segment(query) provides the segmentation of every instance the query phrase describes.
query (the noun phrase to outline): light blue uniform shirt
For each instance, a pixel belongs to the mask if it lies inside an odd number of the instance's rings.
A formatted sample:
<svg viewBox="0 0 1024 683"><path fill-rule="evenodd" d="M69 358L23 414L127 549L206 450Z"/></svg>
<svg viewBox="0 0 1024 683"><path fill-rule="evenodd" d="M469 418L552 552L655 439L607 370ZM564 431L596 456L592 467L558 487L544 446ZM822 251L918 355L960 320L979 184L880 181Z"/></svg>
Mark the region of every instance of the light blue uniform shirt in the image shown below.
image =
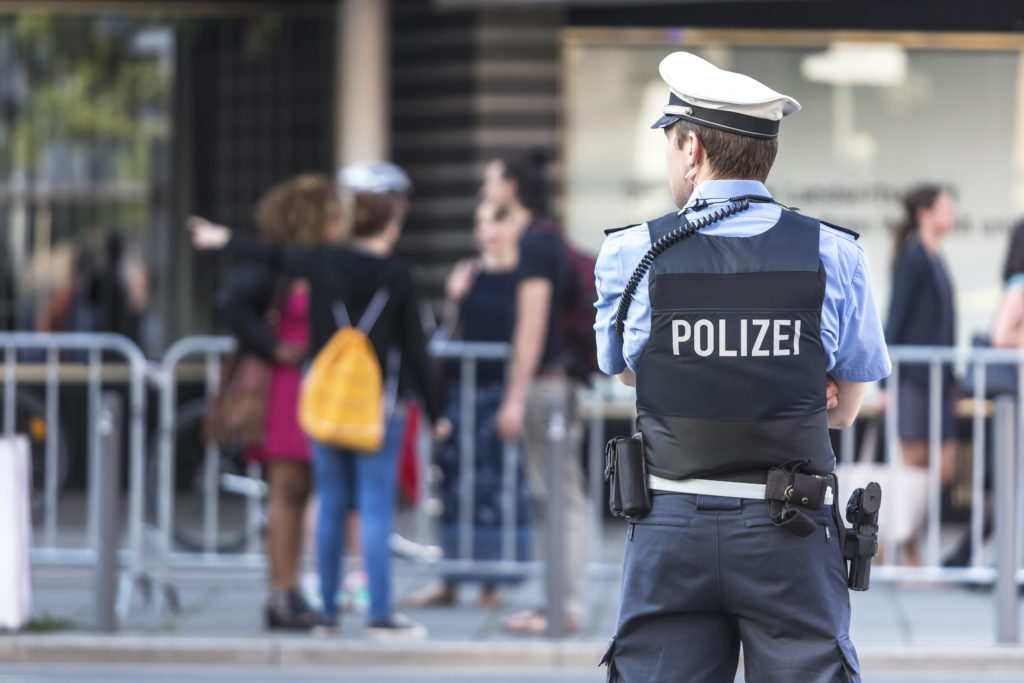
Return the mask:
<svg viewBox="0 0 1024 683"><path fill-rule="evenodd" d="M889 376L891 365L872 293L870 276L862 249L851 235L822 225L818 252L826 271L826 291L822 307L821 336L828 361L827 372L837 379L853 382L870 382ZM595 326L598 362L602 371L610 375L618 374L628 367L633 370L650 334L650 306L647 274L636 291L625 322L622 345L615 331L614 324L620 297L630 277L651 245L648 227L645 223L609 235L602 246L595 268L597 296ZM701 233L722 237L749 237L762 233L776 224L781 214L781 206L767 203L751 203L750 208L702 229ZM762 182L748 180L712 180L699 184L686 207L703 198L710 204L707 209L687 213L690 222L723 205L714 203L743 195L771 196ZM671 248L686 249L686 239Z"/></svg>

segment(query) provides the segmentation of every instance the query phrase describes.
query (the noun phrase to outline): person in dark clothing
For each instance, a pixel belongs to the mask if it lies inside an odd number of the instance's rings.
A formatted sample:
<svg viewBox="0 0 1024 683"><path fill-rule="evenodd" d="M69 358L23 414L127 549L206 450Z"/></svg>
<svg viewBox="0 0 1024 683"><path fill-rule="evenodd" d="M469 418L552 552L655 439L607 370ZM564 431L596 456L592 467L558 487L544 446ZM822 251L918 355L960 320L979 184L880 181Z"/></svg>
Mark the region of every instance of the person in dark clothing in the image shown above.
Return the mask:
<svg viewBox="0 0 1024 683"><path fill-rule="evenodd" d="M501 361L479 361L476 368L475 400L472 410L474 428L473 509L470 517L472 526L472 556L467 558L460 553L460 533L462 480L461 426L463 411L461 376L450 384L447 417L452 425L452 434L439 449L437 463L442 475L440 496L442 503L440 531L441 546L447 559L500 560L505 538L504 483L507 453L497 430L496 416L505 391L505 363ZM479 257L458 262L447 280L446 324L441 332L468 342L509 342L514 328L519 238L522 228L511 221L507 211L484 201L478 206L474 234L479 250ZM498 606L498 580L491 574L469 571L444 573L441 583L425 587L406 599L406 604L417 607L454 605L459 584L467 581L482 580L484 585L478 605L489 608ZM508 527L513 533L514 560L524 561L530 557L530 496L521 459L515 458L512 470L515 521Z"/></svg>
<svg viewBox="0 0 1024 683"><path fill-rule="evenodd" d="M408 266L391 255L402 228L393 202L386 194L356 193L354 201L353 239L348 243L305 248L271 245L200 219L192 219L193 243L200 249L224 248L242 259L258 261L310 282L310 357L315 356L327 343L340 324L335 317L335 304L342 302L351 321L359 321L379 291L387 292L387 299L368 335L389 386L396 384L395 351L401 354L401 363L408 363L431 420L436 424L443 413L427 357L416 287ZM320 625L329 630L337 628L336 596L349 496L358 491L364 555L369 577L370 600L368 634L372 637L424 637L425 628L392 611L390 550L388 544L392 529L398 443L402 424L390 410L388 415L385 443L380 452L368 456L313 442L315 483L320 500L317 540L321 588L324 604ZM389 405L393 407L393 392L388 391Z"/></svg>
<svg viewBox="0 0 1024 683"><path fill-rule="evenodd" d="M102 249L88 242L79 246L72 281L53 295L42 318L36 326L39 331L101 332L119 334L139 345L142 339L142 310L133 304L127 284L123 236L113 231L105 236ZM86 362L88 355L86 351L71 351L65 353L66 358L78 362ZM106 360L119 360L121 355L112 351L104 351L102 355Z"/></svg>
<svg viewBox="0 0 1024 683"><path fill-rule="evenodd" d="M123 278L124 250L123 238L117 232L107 235L104 246L104 265L89 285L90 289L89 296L97 312L96 331L112 332L126 336L134 342L139 343L140 322L138 312L131 306L126 285Z"/></svg>
<svg viewBox="0 0 1024 683"><path fill-rule="evenodd" d="M954 202L950 192L938 185L924 184L913 189L904 196L905 219L896 230L890 306L885 334L887 345L919 345L952 346L955 341L955 318L953 286L940 252L941 239L954 230L956 217ZM904 465L928 468L929 369L926 365L905 364L901 367L898 396L899 434ZM955 439L955 406L956 390L951 366L944 364L941 379L942 412L941 417L941 480L944 486L950 482L954 473ZM905 560L911 564L919 563L916 545L911 543L905 549Z"/></svg>
<svg viewBox="0 0 1024 683"><path fill-rule="evenodd" d="M0 246L0 329L7 331L13 331L16 327L17 314L16 307L17 298L14 285L13 266L6 247Z"/></svg>
<svg viewBox="0 0 1024 683"><path fill-rule="evenodd" d="M309 444L298 424L297 411L301 367L308 344L308 286L303 280L286 276L260 262L242 262L232 271L216 297L216 311L238 339L241 354L255 354L272 365L266 400L266 423L262 445L248 448L246 457L264 463L268 471L269 493L267 548L272 591L264 609L267 628L312 628L316 617L297 588L302 557L306 509L311 489ZM306 173L272 188L259 202L255 216L260 237L270 243L285 246L309 247L322 243L326 234L337 232L342 210L333 177Z"/></svg>

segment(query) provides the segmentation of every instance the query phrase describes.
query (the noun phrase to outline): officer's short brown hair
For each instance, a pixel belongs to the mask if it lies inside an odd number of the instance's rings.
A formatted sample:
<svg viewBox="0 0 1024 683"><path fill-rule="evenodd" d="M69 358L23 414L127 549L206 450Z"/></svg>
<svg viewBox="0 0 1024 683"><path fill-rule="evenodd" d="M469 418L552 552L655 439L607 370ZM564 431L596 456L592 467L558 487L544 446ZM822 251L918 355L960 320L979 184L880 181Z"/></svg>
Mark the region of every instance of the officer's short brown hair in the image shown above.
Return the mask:
<svg viewBox="0 0 1024 683"><path fill-rule="evenodd" d="M778 149L777 138L758 138L730 133L681 119L670 126L675 132L675 144L681 149L686 141L688 132L693 132L701 141L705 149L710 167L716 178L729 179L752 179L764 182L774 162Z"/></svg>

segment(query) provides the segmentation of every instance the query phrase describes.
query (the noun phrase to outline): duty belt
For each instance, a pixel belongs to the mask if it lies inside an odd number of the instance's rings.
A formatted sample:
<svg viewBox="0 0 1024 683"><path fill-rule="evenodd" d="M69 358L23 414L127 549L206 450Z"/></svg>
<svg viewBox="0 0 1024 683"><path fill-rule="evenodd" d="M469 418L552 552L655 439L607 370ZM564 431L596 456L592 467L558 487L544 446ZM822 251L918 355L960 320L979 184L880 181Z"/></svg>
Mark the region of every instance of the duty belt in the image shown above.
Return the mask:
<svg viewBox="0 0 1024 683"><path fill-rule="evenodd" d="M767 499L766 492L767 488L766 484L747 483L697 478L678 480L667 479L653 475L648 475L648 485L651 490L672 492L763 500ZM833 492L831 486L827 486L825 491L824 500L824 505L831 505L833 501Z"/></svg>

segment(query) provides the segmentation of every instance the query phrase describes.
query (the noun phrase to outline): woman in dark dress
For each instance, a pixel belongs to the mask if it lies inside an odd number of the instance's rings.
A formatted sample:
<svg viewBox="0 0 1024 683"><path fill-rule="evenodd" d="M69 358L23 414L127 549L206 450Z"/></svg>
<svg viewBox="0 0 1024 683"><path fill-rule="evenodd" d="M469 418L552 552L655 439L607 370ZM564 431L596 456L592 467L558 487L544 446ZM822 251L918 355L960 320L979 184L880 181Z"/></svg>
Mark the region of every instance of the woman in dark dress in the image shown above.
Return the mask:
<svg viewBox="0 0 1024 683"><path fill-rule="evenodd" d="M940 241L954 230L956 218L954 201L950 193L942 186L926 184L912 189L904 198L905 220L897 229L896 236L891 298L886 334L887 345L918 345L951 346L955 344L955 314L952 282L940 252ZM929 460L929 369L926 364L901 364L898 401L898 429L904 465L927 469ZM954 473L955 435L954 405L956 396L952 367L944 364L941 377L941 479L943 486L950 482ZM909 564L919 564L916 548L912 542L906 549L906 559Z"/></svg>
<svg viewBox="0 0 1024 683"><path fill-rule="evenodd" d="M523 464L514 451L506 454L504 443L498 433L496 420L505 389L505 363L501 361L479 361L476 371L476 396L474 406L474 455L472 556L463 559L460 554L461 444L462 403L459 376L450 385L446 415L452 426L452 433L439 450L437 461L442 474L441 495L443 506L440 529L440 540L446 559L501 560L503 545L503 484L506 455L514 458L511 471L515 482L514 560L528 560L530 547L529 494ZM515 323L515 292L517 280L518 242L523 228L513 222L508 212L484 201L477 209L474 234L480 254L479 258L458 262L448 280L446 326L466 342L509 342ZM455 604L458 583L466 581L480 581L484 584L479 604L485 607L496 607L498 580L515 581L519 576L502 577L468 570L443 574L440 585L429 586L407 598L407 604L418 606Z"/></svg>

